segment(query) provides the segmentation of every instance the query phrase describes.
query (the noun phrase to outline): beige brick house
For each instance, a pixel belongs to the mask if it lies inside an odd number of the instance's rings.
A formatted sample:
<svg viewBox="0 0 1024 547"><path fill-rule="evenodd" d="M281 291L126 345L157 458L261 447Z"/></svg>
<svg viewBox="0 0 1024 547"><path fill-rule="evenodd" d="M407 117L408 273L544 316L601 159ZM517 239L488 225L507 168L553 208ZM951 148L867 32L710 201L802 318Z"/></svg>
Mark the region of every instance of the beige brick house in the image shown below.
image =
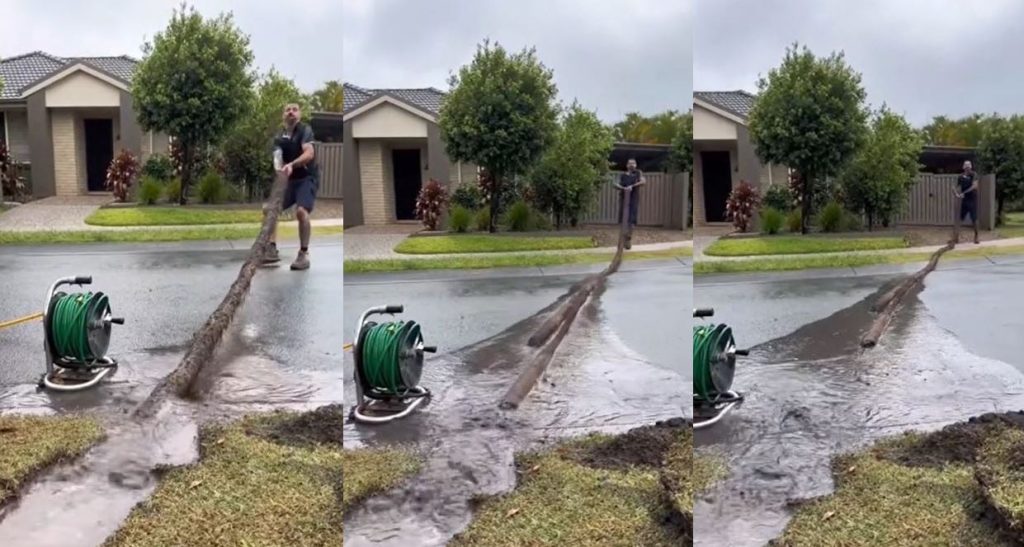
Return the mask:
<svg viewBox="0 0 1024 547"><path fill-rule="evenodd" d="M477 167L450 161L445 151L437 121L444 93L434 88L410 89L370 89L344 84L343 140L343 178L346 226L378 225L415 220L415 200L422 186L431 179L448 184L450 190L463 181L476 181Z"/></svg>
<svg viewBox="0 0 1024 547"><path fill-rule="evenodd" d="M126 56L60 58L41 51L0 60L0 80L4 81L0 99L0 138L8 145L14 160L25 163L29 168L33 197L63 196L105 192L105 175L112 158L123 149L131 150L144 161L153 153L168 153L167 136L143 132L137 123L130 86L138 61Z"/></svg>

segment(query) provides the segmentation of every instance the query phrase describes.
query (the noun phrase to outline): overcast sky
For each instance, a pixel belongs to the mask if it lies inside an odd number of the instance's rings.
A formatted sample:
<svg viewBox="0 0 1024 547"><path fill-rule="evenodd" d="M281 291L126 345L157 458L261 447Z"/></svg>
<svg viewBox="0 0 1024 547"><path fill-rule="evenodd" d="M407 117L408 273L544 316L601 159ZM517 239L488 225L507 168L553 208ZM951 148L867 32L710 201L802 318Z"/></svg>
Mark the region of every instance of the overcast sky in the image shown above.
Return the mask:
<svg viewBox="0 0 1024 547"><path fill-rule="evenodd" d="M916 124L922 124L939 114L957 117L975 112L1024 112L1024 2L1017 0L989 0L970 2L959 0L787 0L783 2L765 2L761 0L719 0L698 2L694 10L694 85L697 90L722 90L745 89L756 93L756 78L781 62L786 46L795 41L808 45L819 57L836 50L844 50L849 64L861 73L870 104L877 106L884 102Z"/></svg>
<svg viewBox="0 0 1024 547"><path fill-rule="evenodd" d="M512 51L535 45L539 59L553 71L560 99L569 104L573 97L611 123L631 111L651 114L668 109L689 110L692 100L692 0L638 0L629 2L597 0L344 0L344 37L343 64L344 80L368 88L433 87L446 90L448 74L471 61L478 43L488 36Z"/></svg>
<svg viewBox="0 0 1024 547"><path fill-rule="evenodd" d="M68 0L3 0L3 30L0 34L0 57L8 57L36 50L40 50L59 56L114 56L126 54L140 59L143 42L165 27L180 0L98 0L87 2ZM272 65L285 75L294 79L302 90L313 91L329 79L341 80L341 36L339 30L342 18L341 0L304 0L293 2L258 0L235 1L223 0L199 0L191 3L204 15L214 16L223 11L233 11L236 25L249 36L257 67L264 70Z"/></svg>

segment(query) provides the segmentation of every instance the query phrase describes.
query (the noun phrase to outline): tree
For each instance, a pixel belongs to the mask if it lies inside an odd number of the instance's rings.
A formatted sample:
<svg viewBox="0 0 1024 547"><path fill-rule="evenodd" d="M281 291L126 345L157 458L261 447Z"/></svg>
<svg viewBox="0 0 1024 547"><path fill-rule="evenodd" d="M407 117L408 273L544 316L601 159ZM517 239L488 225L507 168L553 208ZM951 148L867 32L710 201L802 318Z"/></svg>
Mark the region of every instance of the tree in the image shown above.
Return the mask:
<svg viewBox="0 0 1024 547"><path fill-rule="evenodd" d="M251 200L263 199L274 176L272 159L273 137L281 126L283 107L289 103L298 103L302 109L303 121L308 121L310 113L306 105L307 98L292 81L272 68L257 81L255 92L250 95L250 102L243 117L236 122L221 147L225 162L225 173L228 179L243 189Z"/></svg>
<svg viewBox="0 0 1024 547"><path fill-rule="evenodd" d="M758 155L763 162L787 165L801 174L802 233L807 233L816 181L836 174L857 150L865 132L868 113L864 103L866 94L861 85L861 76L846 64L842 52L818 59L808 48L795 45L787 50L781 66L770 71L767 77L758 80L759 94L749 117L749 129Z"/></svg>
<svg viewBox="0 0 1024 547"><path fill-rule="evenodd" d="M903 117L890 111L884 105L873 118L865 142L839 176L846 198L845 203L848 208L867 217L869 230L873 229L876 219L886 224L901 212L921 166L918 162L923 143L920 135Z"/></svg>
<svg viewBox="0 0 1024 547"><path fill-rule="evenodd" d="M566 220L574 225L592 203L600 186L608 183L609 156L615 142L610 129L603 124L594 112L585 109L575 102L563 116L552 145L545 153L530 178L535 195L535 203L539 209L554 216L556 227L560 229Z"/></svg>
<svg viewBox="0 0 1024 547"><path fill-rule="evenodd" d="M967 146L974 147L978 146L984 134L986 125L990 118L978 113L955 120L953 120L945 116L937 116L933 118L932 122L924 126L921 131L927 144L950 146Z"/></svg>
<svg viewBox="0 0 1024 547"><path fill-rule="evenodd" d="M343 86L341 82L333 80L325 83L323 87L313 93L311 100L313 110L320 112L341 112L344 110L343 101Z"/></svg>
<svg viewBox="0 0 1024 547"><path fill-rule="evenodd" d="M627 113L624 119L613 126L615 139L620 142L625 142L649 144L670 144L677 135L680 128L691 114L671 110L666 111L652 116L644 116L636 112Z"/></svg>
<svg viewBox="0 0 1024 547"><path fill-rule="evenodd" d="M676 133L671 143L671 148L669 158L669 166L679 172L690 172L692 167L693 144L693 126L692 113L686 113L682 118Z"/></svg>
<svg viewBox="0 0 1024 547"><path fill-rule="evenodd" d="M254 77L249 68L254 58L249 46L249 38L237 29L230 14L224 14L212 19L205 19L193 8L187 11L184 4L174 14L166 29L156 34L152 42L144 45L144 57L135 74L132 88L140 124L144 130L164 132L174 137L182 148L183 162L181 204L187 203L187 192L195 176L192 160L199 151L218 144L242 116L250 104Z"/></svg>
<svg viewBox="0 0 1024 547"><path fill-rule="evenodd" d="M1008 119L997 116L990 119L980 143L978 151L981 169L985 172L996 174L997 219L1002 222L1006 203L1015 201L1024 197L1024 119L1017 114Z"/></svg>
<svg viewBox="0 0 1024 547"><path fill-rule="evenodd" d="M557 92L552 73L537 59L535 49L526 49L511 55L499 44L486 41L478 47L474 60L449 78L451 90L440 111L439 124L448 155L452 160L473 163L485 169L494 180L497 191L491 192L489 232L495 232L497 219L500 212L500 189L504 182L526 172L547 148L557 128L558 110L554 102Z"/></svg>

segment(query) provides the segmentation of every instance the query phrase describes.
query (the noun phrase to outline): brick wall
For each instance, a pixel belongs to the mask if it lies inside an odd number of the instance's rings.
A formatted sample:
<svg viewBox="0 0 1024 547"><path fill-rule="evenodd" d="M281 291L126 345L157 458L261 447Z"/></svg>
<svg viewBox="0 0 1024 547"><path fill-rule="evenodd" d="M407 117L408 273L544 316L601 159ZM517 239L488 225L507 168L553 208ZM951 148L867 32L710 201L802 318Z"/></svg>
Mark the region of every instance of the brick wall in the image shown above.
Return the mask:
<svg viewBox="0 0 1024 547"><path fill-rule="evenodd" d="M80 185L79 168L79 156L76 144L77 144L76 118L73 112L57 109L52 111L52 134L54 154L54 170L56 195L79 195L84 192Z"/></svg>
<svg viewBox="0 0 1024 547"><path fill-rule="evenodd" d="M390 219L387 215L387 200L385 194L385 177L382 146L379 141L367 140L358 140L358 152L363 205L364 225L378 225L388 223Z"/></svg>

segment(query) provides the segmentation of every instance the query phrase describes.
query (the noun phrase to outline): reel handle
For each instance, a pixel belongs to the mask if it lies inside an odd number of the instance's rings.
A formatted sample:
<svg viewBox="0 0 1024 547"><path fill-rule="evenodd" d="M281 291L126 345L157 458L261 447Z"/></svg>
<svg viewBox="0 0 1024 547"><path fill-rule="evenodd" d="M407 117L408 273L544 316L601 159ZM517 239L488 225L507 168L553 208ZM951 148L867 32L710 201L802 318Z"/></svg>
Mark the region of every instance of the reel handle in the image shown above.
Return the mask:
<svg viewBox="0 0 1024 547"><path fill-rule="evenodd" d="M92 283L92 276L75 276L73 283L77 285L87 285Z"/></svg>
<svg viewBox="0 0 1024 547"><path fill-rule="evenodd" d="M118 318L112 318L110 319L110 323L114 324L123 325L125 322L125 318L121 317L116 317Z"/></svg>
<svg viewBox="0 0 1024 547"><path fill-rule="evenodd" d="M735 355L742 356L749 356L751 350L747 349L736 349L735 351Z"/></svg>
<svg viewBox="0 0 1024 547"><path fill-rule="evenodd" d="M423 352L432 353L436 353L438 348L436 347L438 346L424 346L422 349Z"/></svg>
<svg viewBox="0 0 1024 547"><path fill-rule="evenodd" d="M714 316L714 308L697 308L693 310L693 318L705 318Z"/></svg>
<svg viewBox="0 0 1024 547"><path fill-rule="evenodd" d="M403 313L404 309L404 305L386 305L384 311L384 313L392 314Z"/></svg>

